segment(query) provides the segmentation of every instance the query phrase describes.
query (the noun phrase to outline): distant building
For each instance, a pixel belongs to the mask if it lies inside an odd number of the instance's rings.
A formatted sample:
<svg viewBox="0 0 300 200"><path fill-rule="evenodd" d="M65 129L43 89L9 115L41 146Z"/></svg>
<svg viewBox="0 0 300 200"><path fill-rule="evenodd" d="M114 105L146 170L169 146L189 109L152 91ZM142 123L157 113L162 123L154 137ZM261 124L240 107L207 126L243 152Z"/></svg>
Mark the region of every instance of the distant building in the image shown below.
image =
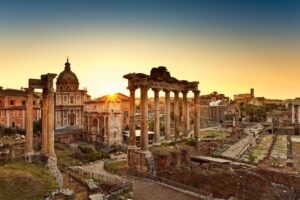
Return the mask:
<svg viewBox="0 0 300 200"><path fill-rule="evenodd" d="M93 100L85 101L84 124L84 138L89 142L97 142L95 143L111 146L116 146L121 145L123 140L122 133L128 126L129 122L129 115L128 117L129 109L129 97L120 93L112 95L107 95Z"/></svg>
<svg viewBox="0 0 300 200"><path fill-rule="evenodd" d="M234 95L234 101L238 103L244 102L242 103L248 103L253 97L254 99L254 90L252 87L250 90L250 93L238 94Z"/></svg>
<svg viewBox="0 0 300 200"><path fill-rule="evenodd" d="M5 127L9 127L25 129L26 105L27 92L25 90L9 89L4 89L0 86L0 125ZM36 93L34 93L33 100L33 120L36 121L40 119L41 118L41 114L40 103L41 100L40 96Z"/></svg>
<svg viewBox="0 0 300 200"><path fill-rule="evenodd" d="M56 82L55 105L55 126L57 130L64 127L76 125L83 126L83 122L84 102L85 101L90 99L89 95L87 94L87 90L79 90L79 82L77 77L75 73L71 71L71 65L67 59L64 70L59 74Z"/></svg>
<svg viewBox="0 0 300 200"><path fill-rule="evenodd" d="M214 125L218 125L224 121L225 120L225 116L228 112L230 113L232 112L231 99L223 94L220 94L215 91L210 94L200 96L200 121L201 127L211 126Z"/></svg>

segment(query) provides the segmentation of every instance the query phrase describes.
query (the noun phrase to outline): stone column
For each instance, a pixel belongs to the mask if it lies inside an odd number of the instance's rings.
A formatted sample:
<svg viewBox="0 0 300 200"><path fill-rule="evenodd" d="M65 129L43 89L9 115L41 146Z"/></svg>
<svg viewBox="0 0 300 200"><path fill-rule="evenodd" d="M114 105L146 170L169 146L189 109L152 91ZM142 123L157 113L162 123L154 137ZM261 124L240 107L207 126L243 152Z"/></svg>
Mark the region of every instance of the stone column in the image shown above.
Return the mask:
<svg viewBox="0 0 300 200"><path fill-rule="evenodd" d="M170 108L170 91L168 90L164 90L165 94L165 140L166 142L170 142L171 141L170 138L170 128L171 124L170 121L171 123Z"/></svg>
<svg viewBox="0 0 300 200"><path fill-rule="evenodd" d="M99 138L100 132L100 130L99 126L100 122L99 121L99 117L97 117L97 135Z"/></svg>
<svg viewBox="0 0 300 200"><path fill-rule="evenodd" d="M154 119L154 143L155 145L159 145L161 144L160 141L160 115L159 110L160 112L159 107L159 89L153 89L154 93L154 116L155 114Z"/></svg>
<svg viewBox="0 0 300 200"><path fill-rule="evenodd" d="M25 157L27 161L27 162L31 162L31 157L33 154L34 153L33 148L33 90L32 88L28 88L27 91L26 111L26 128L25 147Z"/></svg>
<svg viewBox="0 0 300 200"><path fill-rule="evenodd" d="M193 91L194 93L194 137L198 140L200 140L200 129L199 131L200 125L200 119L199 98L200 91L198 90Z"/></svg>
<svg viewBox="0 0 300 200"><path fill-rule="evenodd" d="M148 88L147 86L143 86L140 88L141 92L140 102L141 114L141 132L140 141L141 151L147 152L148 150L148 94Z"/></svg>
<svg viewBox="0 0 300 200"><path fill-rule="evenodd" d="M135 97L135 92L136 88L135 87L131 87L130 89L129 87L130 93L130 102L129 119L129 137L128 148L135 148L136 146L136 131L135 126L136 128L135 120L136 122L136 117L135 112L136 114Z"/></svg>
<svg viewBox="0 0 300 200"><path fill-rule="evenodd" d="M179 93L178 91L174 91L174 114L175 130L175 138L178 139L179 139L180 135L179 128Z"/></svg>
<svg viewBox="0 0 300 200"><path fill-rule="evenodd" d="M292 104L292 122L294 125L295 121L295 106L296 105Z"/></svg>
<svg viewBox="0 0 300 200"><path fill-rule="evenodd" d="M49 157L53 158L57 158L56 157L54 146L54 110L54 91L52 87L50 88L48 88L48 117L47 121L48 129L48 153Z"/></svg>
<svg viewBox="0 0 300 200"><path fill-rule="evenodd" d="M46 154L47 156L48 150L48 120L47 122L48 116L48 94L47 89L44 89L43 92L42 110L42 143L42 154Z"/></svg>
<svg viewBox="0 0 300 200"><path fill-rule="evenodd" d="M189 110L188 101L187 97L188 91L184 91L182 92L183 96L183 110L184 114L183 112L184 122L184 137L188 137L189 127Z"/></svg>
<svg viewBox="0 0 300 200"><path fill-rule="evenodd" d="M298 114L297 117L298 115L297 120L298 118L297 122L300 123L300 104L296 107L298 107Z"/></svg>

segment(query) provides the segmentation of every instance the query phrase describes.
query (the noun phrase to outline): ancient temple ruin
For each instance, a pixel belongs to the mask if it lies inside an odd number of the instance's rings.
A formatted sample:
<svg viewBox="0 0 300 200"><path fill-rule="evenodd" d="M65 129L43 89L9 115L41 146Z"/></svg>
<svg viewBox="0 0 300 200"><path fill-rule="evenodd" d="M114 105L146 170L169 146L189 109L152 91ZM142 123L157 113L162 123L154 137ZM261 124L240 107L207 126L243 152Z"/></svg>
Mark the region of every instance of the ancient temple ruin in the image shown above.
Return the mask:
<svg viewBox="0 0 300 200"><path fill-rule="evenodd" d="M25 148L25 158L27 162L32 162L32 156L34 155L33 144L33 116L33 95L34 89L42 89L43 100L42 105L42 139L41 137L42 145L41 153L40 155L47 158L47 165L50 171L55 177L60 187L62 187L63 182L62 177L57 167L57 160L54 147L54 103L55 105L54 98L53 80L57 75L49 73L42 75L40 79L29 79L29 87L25 90L27 90L26 115L26 125Z"/></svg>
<svg viewBox="0 0 300 200"><path fill-rule="evenodd" d="M176 140L180 140L179 123L179 94L182 93L183 99L183 111L184 127L183 136L187 138L189 130L189 120L188 99L187 95L190 90L194 93L194 132L193 136L198 140L200 138L199 131L200 121L199 98L200 92L198 89L199 82L191 82L184 80L178 80L170 75L166 67L151 68L150 75L139 73L131 73L123 76L123 78L128 79L128 88L130 92L130 110L129 114L130 120L129 124L130 134L128 149L128 163L130 167L145 172L149 172L150 168L148 160L151 159L151 154L149 150L148 139L148 92L151 88L154 92L154 111L155 109L154 118L154 145L161 145L160 137L159 106L159 92L162 91L165 93L165 133L164 137L165 142L171 142L171 118L170 93L174 92L174 113L175 135ZM135 94L136 89L140 89L141 94L140 94L141 124L141 133L140 150L136 145L136 136L135 129L136 125Z"/></svg>

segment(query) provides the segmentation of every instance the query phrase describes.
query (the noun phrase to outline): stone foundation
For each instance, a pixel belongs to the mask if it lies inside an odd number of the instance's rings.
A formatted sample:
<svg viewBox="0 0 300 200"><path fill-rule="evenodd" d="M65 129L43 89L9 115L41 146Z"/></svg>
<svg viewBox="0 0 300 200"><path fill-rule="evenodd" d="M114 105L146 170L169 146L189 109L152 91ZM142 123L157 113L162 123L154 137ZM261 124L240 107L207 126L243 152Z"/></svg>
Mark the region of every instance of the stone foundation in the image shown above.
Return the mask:
<svg viewBox="0 0 300 200"><path fill-rule="evenodd" d="M151 167L149 161L149 159L152 159L152 156L150 151L146 152L140 150L140 149L134 148L136 149L128 149L128 165L130 168L131 169L136 170L140 172L149 173L151 172Z"/></svg>

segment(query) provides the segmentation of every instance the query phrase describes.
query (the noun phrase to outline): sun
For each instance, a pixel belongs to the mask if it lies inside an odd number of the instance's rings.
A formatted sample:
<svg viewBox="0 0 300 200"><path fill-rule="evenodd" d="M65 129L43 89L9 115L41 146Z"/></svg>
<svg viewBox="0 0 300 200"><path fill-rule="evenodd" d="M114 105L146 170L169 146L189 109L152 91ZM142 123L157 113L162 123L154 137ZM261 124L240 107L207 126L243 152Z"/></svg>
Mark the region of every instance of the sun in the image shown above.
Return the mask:
<svg viewBox="0 0 300 200"><path fill-rule="evenodd" d="M115 101L117 98L117 93L112 93L114 94L109 94L108 97L109 100Z"/></svg>

